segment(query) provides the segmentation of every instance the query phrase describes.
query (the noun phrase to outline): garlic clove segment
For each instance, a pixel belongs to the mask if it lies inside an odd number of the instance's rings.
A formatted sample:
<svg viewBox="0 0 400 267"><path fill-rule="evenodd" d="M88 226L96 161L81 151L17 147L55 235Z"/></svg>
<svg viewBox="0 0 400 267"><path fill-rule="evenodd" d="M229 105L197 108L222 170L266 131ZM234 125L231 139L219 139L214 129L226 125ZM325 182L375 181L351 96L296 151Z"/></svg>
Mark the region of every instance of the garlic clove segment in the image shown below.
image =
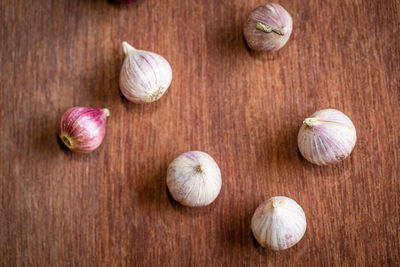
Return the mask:
<svg viewBox="0 0 400 267"><path fill-rule="evenodd" d="M129 100L136 103L147 103L155 101L161 98L161 97L170 86L172 79L172 70L167 60L158 54L152 52L136 49L124 41L122 44L125 55L124 63L121 70L119 82L122 94Z"/></svg>
<svg viewBox="0 0 400 267"><path fill-rule="evenodd" d="M263 202L256 210L251 221L251 228L255 238L261 246L270 248L275 251L284 250L293 246L301 240L306 230L307 225L304 210L293 199L283 196L277 196Z"/></svg>
<svg viewBox="0 0 400 267"><path fill-rule="evenodd" d="M92 151L99 147L103 140L106 128L106 119L110 114L109 109L99 109L87 107L73 107L65 112L60 119L58 126L58 133L59 137L66 147L68 147L71 151L81 153L87 153Z"/></svg>
<svg viewBox="0 0 400 267"><path fill-rule="evenodd" d="M221 173L217 164L211 156L204 152L198 151L191 151L182 154L172 161L168 168L166 181L168 189L175 200L183 205L191 207L204 206L208 205L214 201L219 194L222 184Z"/></svg>
<svg viewBox="0 0 400 267"><path fill-rule="evenodd" d="M243 32L247 43L251 49L261 52L270 52L275 51L283 47L287 42L292 32L292 18L288 12L280 5L274 3L270 3L258 7L251 12L246 22L245 21Z"/></svg>
<svg viewBox="0 0 400 267"><path fill-rule="evenodd" d="M348 157L351 153L356 143L357 138L355 128L350 118L340 111L335 109L324 109L316 112L309 117L305 119L298 133L298 147L303 157L312 163L319 165L325 165L337 163Z"/></svg>

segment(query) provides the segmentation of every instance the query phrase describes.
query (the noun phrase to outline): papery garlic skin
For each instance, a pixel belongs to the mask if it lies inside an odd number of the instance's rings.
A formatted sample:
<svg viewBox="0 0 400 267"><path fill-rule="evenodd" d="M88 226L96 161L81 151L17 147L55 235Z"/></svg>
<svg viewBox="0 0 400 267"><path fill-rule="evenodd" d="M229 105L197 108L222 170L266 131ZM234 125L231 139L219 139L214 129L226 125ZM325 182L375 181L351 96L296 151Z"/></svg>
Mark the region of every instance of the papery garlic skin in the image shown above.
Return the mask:
<svg viewBox="0 0 400 267"><path fill-rule="evenodd" d="M81 153L87 153L92 151L99 147L103 140L106 128L106 119L110 114L109 109L99 109L87 107L73 107L65 112L60 119L58 126L58 134L61 140L71 151Z"/></svg>
<svg viewBox="0 0 400 267"><path fill-rule="evenodd" d="M357 137L355 127L351 120L346 115L340 111L335 109L324 109L316 112L309 117L305 119L298 133L298 147L303 157L312 163L319 165L324 165L337 163L348 157L351 153L356 143Z"/></svg>
<svg viewBox="0 0 400 267"><path fill-rule="evenodd" d="M208 205L216 199L220 192L222 182L220 169L217 164L211 156L204 152L198 151L191 151L182 154L172 161L168 168L167 175L167 185L172 197L183 205L191 207L204 206Z"/></svg>
<svg viewBox="0 0 400 267"><path fill-rule="evenodd" d="M122 94L129 100L136 103L147 103L155 101L161 98L161 97L170 86L172 79L172 70L167 60L161 56L155 53L147 51L135 49L126 42L123 42L123 50L125 54L125 59L121 70L119 82Z"/></svg>
<svg viewBox="0 0 400 267"><path fill-rule="evenodd" d="M293 246L301 240L304 235L307 226L305 214L300 205L292 199L284 196L277 196L263 202L256 210L251 221L251 228L254 235L259 244L264 247L268 247L275 251L284 250Z"/></svg>
<svg viewBox="0 0 400 267"><path fill-rule="evenodd" d="M244 26L244 35L247 43L252 50L263 52L270 52L275 51L283 47L287 42L292 32L293 23L290 15L282 6L272 3L271 3L258 7L251 12Z"/></svg>

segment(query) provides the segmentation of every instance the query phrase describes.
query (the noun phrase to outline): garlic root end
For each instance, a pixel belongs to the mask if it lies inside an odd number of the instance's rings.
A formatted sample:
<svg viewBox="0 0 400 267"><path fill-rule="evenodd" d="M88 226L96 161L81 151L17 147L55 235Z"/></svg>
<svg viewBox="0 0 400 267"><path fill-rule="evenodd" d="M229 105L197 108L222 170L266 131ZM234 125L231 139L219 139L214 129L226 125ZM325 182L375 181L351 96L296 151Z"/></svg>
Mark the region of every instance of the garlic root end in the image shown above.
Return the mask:
<svg viewBox="0 0 400 267"><path fill-rule="evenodd" d="M202 165L198 165L196 168L196 171L199 173L204 173L204 167L203 169Z"/></svg>
<svg viewBox="0 0 400 267"><path fill-rule="evenodd" d="M64 133L65 134L60 135L60 138L62 142L63 142L65 146L70 149L73 148L73 143L71 139L68 135Z"/></svg>

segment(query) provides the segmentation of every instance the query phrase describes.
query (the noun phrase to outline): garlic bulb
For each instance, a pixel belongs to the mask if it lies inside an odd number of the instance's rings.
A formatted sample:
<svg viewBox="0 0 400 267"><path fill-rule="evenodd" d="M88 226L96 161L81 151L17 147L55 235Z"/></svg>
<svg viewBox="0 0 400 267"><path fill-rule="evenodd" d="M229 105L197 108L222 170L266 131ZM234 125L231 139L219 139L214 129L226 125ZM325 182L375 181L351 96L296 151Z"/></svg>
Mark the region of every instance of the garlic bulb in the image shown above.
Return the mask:
<svg viewBox="0 0 400 267"><path fill-rule="evenodd" d="M99 109L87 107L73 107L66 111L60 119L58 127L58 134L61 140L71 151L81 153L87 153L92 151L99 147L103 140L106 129L106 119L110 114L109 109Z"/></svg>
<svg viewBox="0 0 400 267"><path fill-rule="evenodd" d="M167 185L172 197L183 205L191 207L202 206L208 205L216 199L220 191L222 183L220 170L217 164L211 156L204 152L196 151L191 151L182 154L178 157L169 165L167 173Z"/></svg>
<svg viewBox="0 0 400 267"><path fill-rule="evenodd" d="M282 196L277 196L263 202L256 210L251 221L251 228L254 235L259 244L264 247L268 247L274 250L283 250L292 247L301 240L306 230L307 223L303 209L292 199Z"/></svg>
<svg viewBox="0 0 400 267"><path fill-rule="evenodd" d="M142 50L138 50L134 48L126 42L123 42L123 50L126 56L121 70L119 82L121 91L126 98L131 101L137 103L146 103L155 101L161 98L170 85L172 80L172 71L168 61L158 54Z"/></svg>
<svg viewBox="0 0 400 267"><path fill-rule="evenodd" d="M288 12L281 6L273 3L269 3L258 7L252 11L244 25L244 35L247 43L252 50L263 52L268 52L275 51L283 47L287 42L292 32L292 18Z"/></svg>
<svg viewBox="0 0 400 267"><path fill-rule="evenodd" d="M351 120L343 113L335 109L324 109L316 112L309 117L305 119L298 134L298 146L300 151L304 158L313 163L319 165L324 165L336 163L342 161L350 155L355 145L357 137L355 128Z"/></svg>

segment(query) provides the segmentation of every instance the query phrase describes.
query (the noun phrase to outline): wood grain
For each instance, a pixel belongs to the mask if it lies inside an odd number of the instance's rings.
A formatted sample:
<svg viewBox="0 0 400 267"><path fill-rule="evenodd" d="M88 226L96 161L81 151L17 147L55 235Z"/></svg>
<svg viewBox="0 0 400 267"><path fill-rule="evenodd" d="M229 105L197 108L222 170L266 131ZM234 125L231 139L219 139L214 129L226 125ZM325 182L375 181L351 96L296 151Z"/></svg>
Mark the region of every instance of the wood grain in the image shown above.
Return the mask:
<svg viewBox="0 0 400 267"><path fill-rule="evenodd" d="M2 0L0 4L1 107L0 116L0 261L2 266L329 266L400 266L400 71L400 1L346 0L342 1L298 0L277 1L292 14L294 25L292 37L283 49L273 54L260 55L249 51L243 40L241 27L248 13L263 2L259 0L238 1L212 0L140 0L130 5L114 5L104 0ZM298 154L296 136L302 120L316 110L329 107L336 108L349 115L357 128L358 142L350 158L335 166L319 167L307 162ZM167 192L165 180L167 165L179 154L189 150L202 150L213 156L221 168L223 179L221 194L211 206L198 209L185 208L173 201ZM121 41L130 41L135 47L161 53L172 65L174 76L172 86L160 101L147 105L136 105L125 100L119 92L118 77L123 58ZM276 195L292 197L304 208L309 224L303 241L291 249L277 253L260 247L250 233L250 220L255 209L263 200ZM80 105L111 109L105 140L99 149L88 155L73 154L63 148L56 139L56 121L68 108Z"/></svg>

